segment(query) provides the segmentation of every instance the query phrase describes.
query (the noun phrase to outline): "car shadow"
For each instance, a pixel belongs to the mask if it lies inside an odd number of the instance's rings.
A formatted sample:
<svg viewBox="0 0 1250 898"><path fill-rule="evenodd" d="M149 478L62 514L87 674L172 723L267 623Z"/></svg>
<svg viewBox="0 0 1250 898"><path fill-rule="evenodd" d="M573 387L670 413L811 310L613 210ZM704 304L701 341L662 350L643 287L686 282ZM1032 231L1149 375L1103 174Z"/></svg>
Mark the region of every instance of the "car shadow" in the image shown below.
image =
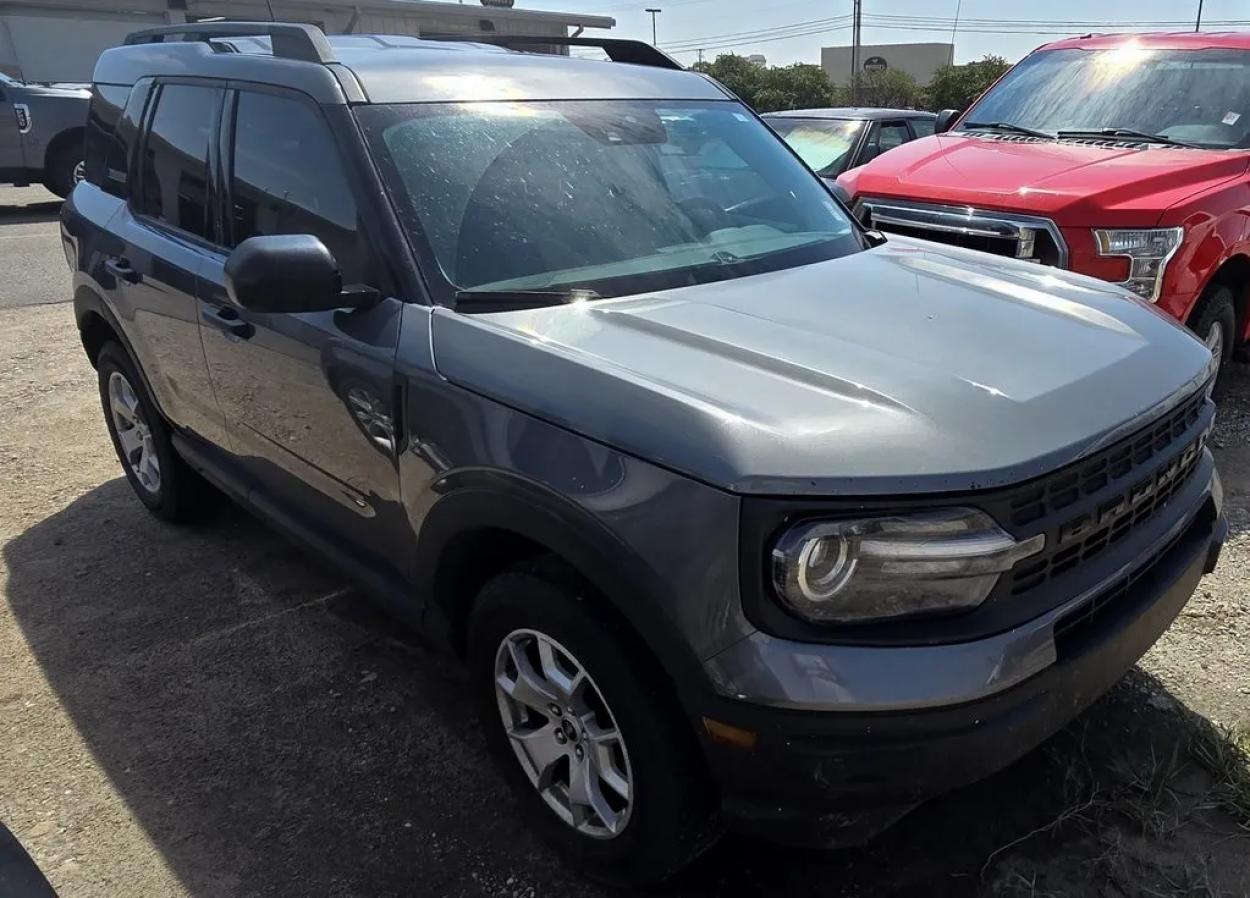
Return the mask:
<svg viewBox="0 0 1250 898"><path fill-rule="evenodd" d="M612 895L574 876L527 830L484 750L458 667L363 600L342 578L232 506L194 530L163 524L146 514L121 477L99 486L6 544L7 600L45 676L112 785L191 896L236 895ZM1139 681L1122 687L1086 714L1081 723L992 779L922 806L868 847L830 852L798 851L731 836L658 892L670 896L977 894L993 886L1004 846L1040 830L1049 855L1083 860L1090 853L1086 833L1044 829L1081 797L1073 771L1112 763L1129 727L1149 742L1175 729L1175 714L1141 703Z"/></svg>
<svg viewBox="0 0 1250 898"><path fill-rule="evenodd" d="M57 220L63 203L59 200L13 205L0 204L0 226L8 224L23 224L52 222Z"/></svg>

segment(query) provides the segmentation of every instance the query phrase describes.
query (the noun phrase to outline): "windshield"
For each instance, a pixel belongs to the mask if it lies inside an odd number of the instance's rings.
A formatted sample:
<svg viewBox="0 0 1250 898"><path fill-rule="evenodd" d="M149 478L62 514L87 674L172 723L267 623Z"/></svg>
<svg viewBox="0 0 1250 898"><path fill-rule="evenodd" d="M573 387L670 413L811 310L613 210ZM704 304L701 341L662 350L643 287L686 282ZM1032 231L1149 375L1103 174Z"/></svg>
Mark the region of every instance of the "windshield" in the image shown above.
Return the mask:
<svg viewBox="0 0 1250 898"><path fill-rule="evenodd" d="M734 102L568 101L398 105L360 108L358 116L419 253L431 257L447 284L434 285L442 298L460 291L533 291L588 290L603 298L723 279L819 261L861 249L859 234L825 189L756 118Z"/></svg>
<svg viewBox="0 0 1250 898"><path fill-rule="evenodd" d="M1005 123L1046 132L1129 129L1207 148L1243 148L1250 144L1250 51L1218 49L1194 50L1155 50L1131 45L1107 50L1058 49L1031 54L1010 71L964 116L964 122Z"/></svg>
<svg viewBox="0 0 1250 898"><path fill-rule="evenodd" d="M769 124L794 150L812 170L823 177L835 177L847 168L853 148L867 123L863 120L808 119L789 117L767 118Z"/></svg>

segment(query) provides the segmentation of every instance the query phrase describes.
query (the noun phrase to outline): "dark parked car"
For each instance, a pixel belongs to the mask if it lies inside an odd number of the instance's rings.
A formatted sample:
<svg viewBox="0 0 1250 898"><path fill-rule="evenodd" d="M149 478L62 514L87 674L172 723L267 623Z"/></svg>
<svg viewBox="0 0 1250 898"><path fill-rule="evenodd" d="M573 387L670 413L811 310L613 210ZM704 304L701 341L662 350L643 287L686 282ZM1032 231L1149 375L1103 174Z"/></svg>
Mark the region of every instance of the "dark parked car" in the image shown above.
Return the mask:
<svg viewBox="0 0 1250 898"><path fill-rule="evenodd" d="M43 85L21 83L0 73L0 182L21 186L41 182L49 189L63 198L83 176L84 135L91 92L84 85Z"/></svg>
<svg viewBox="0 0 1250 898"><path fill-rule="evenodd" d="M670 874L728 828L823 846L862 840L931 795L981 778L1027 752L1106 691L1165 630L1217 557L1226 531L1211 453L1213 357L1199 340L1119 287L1009 259L864 231L771 131L719 85L636 41L564 39L607 49L611 63L458 42L329 37L306 25L220 23L157 29L101 55L96 71L86 176L61 213L77 318L115 448L138 499L165 520L193 519L215 487L343 567L398 613L465 661L491 749L538 829L583 869L614 881L647 882Z"/></svg>
<svg viewBox="0 0 1250 898"><path fill-rule="evenodd" d="M843 172L869 162L888 150L918 138L934 134L936 115L925 111L876 108L845 107L786 111L766 114L763 118L821 178L833 180Z"/></svg>

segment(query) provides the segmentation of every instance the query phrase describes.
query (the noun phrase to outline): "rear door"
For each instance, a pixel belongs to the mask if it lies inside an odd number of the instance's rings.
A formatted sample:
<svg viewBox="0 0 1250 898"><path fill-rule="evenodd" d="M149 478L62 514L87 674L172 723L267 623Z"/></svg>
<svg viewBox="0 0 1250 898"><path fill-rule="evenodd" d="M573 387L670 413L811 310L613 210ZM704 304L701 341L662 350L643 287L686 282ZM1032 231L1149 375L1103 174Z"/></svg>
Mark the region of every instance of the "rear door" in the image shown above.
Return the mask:
<svg viewBox="0 0 1250 898"><path fill-rule="evenodd" d="M211 388L198 325L197 278L206 258L222 249L209 211L213 186L210 175L216 155L216 134L225 87L206 82L156 81L143 121L126 204L109 225L121 242L103 263L111 303L164 413L179 427L218 445L228 445L224 422Z"/></svg>
<svg viewBox="0 0 1250 898"><path fill-rule="evenodd" d="M402 307L383 261L374 250L365 225L380 197L367 195L350 172L335 134L356 128L348 112L333 130L321 109L298 93L256 88L231 93L223 130L223 224L230 248L255 235L310 234L320 238L338 261L344 285L360 284L378 289L381 297L369 307L305 313L260 313L235 306L226 295L223 254L201 272L202 333L212 384L227 420L233 444L254 484L256 501L286 519L338 544L350 543L357 560L378 562L392 570L405 554L407 528L399 498L395 412L397 407L394 362Z"/></svg>

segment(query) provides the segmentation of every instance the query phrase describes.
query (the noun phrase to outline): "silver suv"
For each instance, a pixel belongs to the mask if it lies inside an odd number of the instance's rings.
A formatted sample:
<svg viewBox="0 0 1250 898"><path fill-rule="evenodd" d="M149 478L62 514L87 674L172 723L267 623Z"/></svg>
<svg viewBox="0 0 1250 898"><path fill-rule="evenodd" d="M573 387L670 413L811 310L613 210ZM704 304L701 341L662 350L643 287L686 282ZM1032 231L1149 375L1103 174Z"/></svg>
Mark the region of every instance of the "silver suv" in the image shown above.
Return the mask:
<svg viewBox="0 0 1250 898"><path fill-rule="evenodd" d="M655 881L679 868L727 828L824 846L864 839L931 795L986 776L1030 750L1105 692L1165 630L1217 557L1224 535L1220 487L1208 449L1213 358L1200 341L1126 291L1101 281L945 246L865 232L774 132L718 84L633 41L540 38L529 43L601 46L613 62L534 54L524 37L483 42L325 35L307 25L215 23L142 32L98 61L86 174L62 213L79 325L117 453L140 501L166 520L193 518L216 488L343 567L398 613L464 660L489 744L537 828L592 875L627 882Z"/></svg>

